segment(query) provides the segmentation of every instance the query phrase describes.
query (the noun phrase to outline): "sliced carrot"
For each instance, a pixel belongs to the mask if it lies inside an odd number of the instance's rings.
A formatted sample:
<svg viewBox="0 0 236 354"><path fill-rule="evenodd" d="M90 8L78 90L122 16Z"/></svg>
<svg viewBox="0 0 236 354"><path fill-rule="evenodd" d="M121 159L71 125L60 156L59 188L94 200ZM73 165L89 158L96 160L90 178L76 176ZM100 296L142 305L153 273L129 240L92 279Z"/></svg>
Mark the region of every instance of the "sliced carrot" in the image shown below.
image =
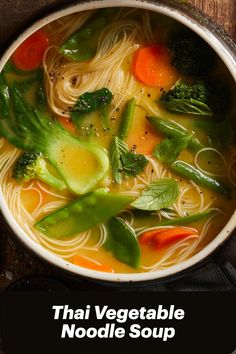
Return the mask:
<svg viewBox="0 0 236 354"><path fill-rule="evenodd" d="M153 87L158 87L166 89L171 87L176 81L179 76L176 70L171 64L171 55L167 47L161 44L159 45L154 45L146 47L140 48L137 50L134 56L132 66L132 71L137 80L148 86Z"/></svg>
<svg viewBox="0 0 236 354"><path fill-rule="evenodd" d="M126 142L128 145L130 149L135 149L135 152L142 154L148 155L152 154L153 151L155 147L159 142L160 144L161 139L160 135L156 132L148 122L143 113L137 109L136 117L133 121L130 131L126 140Z"/></svg>
<svg viewBox="0 0 236 354"><path fill-rule="evenodd" d="M12 60L14 64L18 69L26 71L34 70L40 66L42 62L44 54L49 45L49 40L46 34L42 31L37 31L25 40L15 51L12 56Z"/></svg>
<svg viewBox="0 0 236 354"><path fill-rule="evenodd" d="M112 268L106 265L100 264L98 264L87 259L81 256L77 255L72 258L72 263L73 263L79 266L87 268L98 271L105 272L113 273L114 271Z"/></svg>
<svg viewBox="0 0 236 354"><path fill-rule="evenodd" d="M143 233L139 238L139 243L142 245L147 245L157 249L164 247L181 240L190 236L193 235L197 236L199 232L195 229L186 228L182 227L174 227L172 228L161 228L148 231Z"/></svg>
<svg viewBox="0 0 236 354"><path fill-rule="evenodd" d="M65 129L71 133L75 133L76 132L76 128L75 125L71 119L66 117L60 116L57 117L57 118L61 124L62 124Z"/></svg>

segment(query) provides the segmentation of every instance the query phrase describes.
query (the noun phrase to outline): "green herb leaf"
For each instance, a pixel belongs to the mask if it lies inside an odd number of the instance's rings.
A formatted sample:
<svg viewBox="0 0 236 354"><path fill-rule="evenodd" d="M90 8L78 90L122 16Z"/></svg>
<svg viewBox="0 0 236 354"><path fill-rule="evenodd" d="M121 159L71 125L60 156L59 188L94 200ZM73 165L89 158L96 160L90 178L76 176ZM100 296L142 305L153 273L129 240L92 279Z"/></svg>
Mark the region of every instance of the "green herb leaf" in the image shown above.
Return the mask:
<svg viewBox="0 0 236 354"><path fill-rule="evenodd" d="M157 145L154 150L153 155L158 158L161 162L169 164L173 163L177 158L181 152L182 151L187 148L193 134L189 133L185 135L168 139L163 139L160 144Z"/></svg>
<svg viewBox="0 0 236 354"><path fill-rule="evenodd" d="M176 113L199 115L211 116L214 114L213 113L210 107L206 104L200 101L194 100L196 99L173 99L169 101L162 102L162 104L168 111Z"/></svg>
<svg viewBox="0 0 236 354"><path fill-rule="evenodd" d="M80 96L76 104L71 112L71 116L73 120L76 124L80 124L80 119L84 117L86 114L97 111L101 113L103 120L102 119L103 124L106 120L107 122L108 109L113 97L112 93L106 88L102 88L102 89L92 92L87 92Z"/></svg>
<svg viewBox="0 0 236 354"><path fill-rule="evenodd" d="M149 187L142 192L141 196L136 199L131 205L137 209L154 211L169 207L174 203L179 194L178 183L173 179L161 179L156 182L152 183Z"/></svg>
<svg viewBox="0 0 236 354"><path fill-rule="evenodd" d="M143 171L148 162L144 155L140 154L135 154L131 152L130 152L123 154L121 157L122 164L122 168L126 175L128 176L132 176L134 177Z"/></svg>
<svg viewBox="0 0 236 354"><path fill-rule="evenodd" d="M134 268L138 268L140 265L140 260L141 254L140 247L138 242L134 231L125 221L120 218L116 217L112 217L108 223L108 228L109 232L108 234L108 238L104 246L107 250L111 251L116 258L122 262Z"/></svg>
<svg viewBox="0 0 236 354"><path fill-rule="evenodd" d="M109 151L110 159L112 170L113 176L116 183L121 184L122 180L122 177L121 172L123 168L121 158L122 155L128 153L128 147L126 143L119 138L120 137L115 136L110 146Z"/></svg>

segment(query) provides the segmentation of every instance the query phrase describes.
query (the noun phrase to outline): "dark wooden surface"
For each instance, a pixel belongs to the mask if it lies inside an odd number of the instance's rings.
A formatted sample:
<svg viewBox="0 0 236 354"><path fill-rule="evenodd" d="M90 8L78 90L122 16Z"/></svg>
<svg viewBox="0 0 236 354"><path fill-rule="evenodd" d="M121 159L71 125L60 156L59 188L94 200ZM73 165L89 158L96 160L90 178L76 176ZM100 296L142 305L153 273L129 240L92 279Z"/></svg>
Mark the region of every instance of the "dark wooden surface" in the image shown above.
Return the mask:
<svg viewBox="0 0 236 354"><path fill-rule="evenodd" d="M15 237L9 229L4 221L0 216L0 290L6 287L15 280L28 275L40 275L55 276L58 274L58 270L30 252L24 247L18 243ZM55 8L59 4L64 4L69 3L69 0L0 0L0 51L4 48L12 36L23 26L28 24L33 18L37 17L47 9ZM190 2L195 5L223 26L236 41L236 0L190 0Z"/></svg>

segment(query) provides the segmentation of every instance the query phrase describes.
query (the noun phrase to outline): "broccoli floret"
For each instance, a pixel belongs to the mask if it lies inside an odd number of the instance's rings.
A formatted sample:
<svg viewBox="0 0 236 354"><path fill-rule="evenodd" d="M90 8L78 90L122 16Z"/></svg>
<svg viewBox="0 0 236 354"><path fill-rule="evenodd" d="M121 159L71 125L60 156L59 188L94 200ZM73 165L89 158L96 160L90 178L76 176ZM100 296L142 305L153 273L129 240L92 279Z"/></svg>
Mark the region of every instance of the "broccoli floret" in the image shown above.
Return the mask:
<svg viewBox="0 0 236 354"><path fill-rule="evenodd" d="M49 116L49 112L46 114L40 109L33 108L22 95L16 87L8 88L10 95L10 113L7 119L0 119L0 130L2 135L12 144L25 151L40 153L47 159L56 170L58 174L65 182L69 190L76 194L84 194L95 188L99 181L103 179L109 168L109 161L106 151L101 147L86 141L81 141L64 129L62 125L55 119Z"/></svg>
<svg viewBox="0 0 236 354"><path fill-rule="evenodd" d="M172 65L176 68L178 72L184 75L191 76L200 76L208 73L210 69L214 66L216 56L212 48L202 39L198 35L191 31L186 29L181 29L171 35L169 39L168 46L172 54Z"/></svg>
<svg viewBox="0 0 236 354"><path fill-rule="evenodd" d="M226 113L226 112L229 107L230 95L227 86L226 86L220 82L206 82L199 80L192 84L187 84L183 82L178 82L172 89L167 92L163 92L161 98L161 102L164 107L168 110L173 112L202 115L212 115L214 114L220 116Z"/></svg>
<svg viewBox="0 0 236 354"><path fill-rule="evenodd" d="M172 89L167 92L163 92L161 99L163 101L170 101L174 99L194 99L198 101L200 101L204 103L207 103L208 96L208 92L206 84L202 81L197 81L195 84L191 85L185 84L187 83L181 82L177 83Z"/></svg>
<svg viewBox="0 0 236 354"><path fill-rule="evenodd" d="M13 178L17 180L17 182L22 183L27 182L33 179L37 179L42 181L55 188L61 191L66 189L67 187L63 179L59 177L54 176L48 169L47 163L43 157L41 153L35 152L30 152L26 151L17 161L14 167L13 174Z"/></svg>
<svg viewBox="0 0 236 354"><path fill-rule="evenodd" d="M168 110L175 113L179 113L200 115L204 115L211 116L213 113L212 109L208 105L208 89L206 84L202 81L199 81L192 85L189 85L182 82L178 82L172 89L167 92L163 92L161 99L161 104Z"/></svg>

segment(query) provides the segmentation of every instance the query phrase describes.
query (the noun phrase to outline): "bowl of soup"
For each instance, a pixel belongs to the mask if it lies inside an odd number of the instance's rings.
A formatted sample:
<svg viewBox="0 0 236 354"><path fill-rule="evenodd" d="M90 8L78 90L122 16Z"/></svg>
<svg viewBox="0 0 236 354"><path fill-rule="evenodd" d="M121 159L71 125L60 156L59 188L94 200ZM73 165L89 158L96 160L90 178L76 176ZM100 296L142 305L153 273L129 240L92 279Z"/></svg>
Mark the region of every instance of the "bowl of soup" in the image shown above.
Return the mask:
<svg viewBox="0 0 236 354"><path fill-rule="evenodd" d="M235 209L236 165L235 120L235 104L234 95L236 74L234 44L209 21L186 11L185 5L177 7L173 4L131 0L130 1L88 1L67 7L36 22L17 38L0 59L0 201L2 213L16 235L26 246L51 263L78 276L111 282L139 282L166 278L183 271L203 261L232 234L236 223Z"/></svg>

